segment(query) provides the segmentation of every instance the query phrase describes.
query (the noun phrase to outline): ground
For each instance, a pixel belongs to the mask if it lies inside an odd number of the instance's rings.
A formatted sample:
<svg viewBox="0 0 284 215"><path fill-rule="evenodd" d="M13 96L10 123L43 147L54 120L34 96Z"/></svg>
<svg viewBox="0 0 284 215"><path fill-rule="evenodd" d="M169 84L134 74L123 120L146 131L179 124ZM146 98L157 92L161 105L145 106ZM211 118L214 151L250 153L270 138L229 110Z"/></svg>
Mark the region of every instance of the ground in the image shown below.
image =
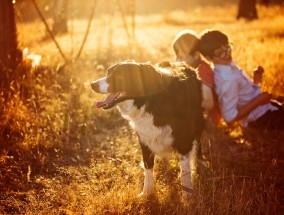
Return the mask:
<svg viewBox="0 0 284 215"><path fill-rule="evenodd" d="M93 80L104 75L106 68L116 62L132 58L140 62L150 61L154 63L174 59L170 44L175 34L186 27L199 32L207 28L215 28L227 32L234 45L234 58L250 76L254 67L260 64L265 68L265 76L263 82L263 89L273 93L274 98L283 98L283 61L283 7L258 8L260 19L252 22L236 21L234 15L235 7L230 7L225 10L221 8L206 8L190 11L178 11L165 14L141 16L137 18L136 41L130 49L123 27L113 30L113 35L102 35L95 31L90 36L80 60L64 63L51 41L43 41L40 46L34 43L30 48L33 52L42 56L42 64L34 69L27 58L17 70L18 77L5 98L1 95L1 103L0 204L0 212L4 214L167 214L283 214L284 192L284 148L283 144L284 132L273 132L234 128L221 125L217 128L210 128L203 138L204 155L210 164L208 169L200 168L192 196L188 202L183 202L180 197L181 191L179 180L179 163L175 155L167 162L157 158L155 167L156 185L156 193L146 198L139 198L144 178L141 166L141 153L136 135L125 120L120 115L117 110L105 111L95 108L95 102L103 97L91 91L89 83ZM68 59L72 58L67 39L71 35L62 35L57 38L68 54ZM38 29L29 23L29 29ZM78 25L84 24L83 20L78 20ZM95 26L105 22L96 21Z"/></svg>

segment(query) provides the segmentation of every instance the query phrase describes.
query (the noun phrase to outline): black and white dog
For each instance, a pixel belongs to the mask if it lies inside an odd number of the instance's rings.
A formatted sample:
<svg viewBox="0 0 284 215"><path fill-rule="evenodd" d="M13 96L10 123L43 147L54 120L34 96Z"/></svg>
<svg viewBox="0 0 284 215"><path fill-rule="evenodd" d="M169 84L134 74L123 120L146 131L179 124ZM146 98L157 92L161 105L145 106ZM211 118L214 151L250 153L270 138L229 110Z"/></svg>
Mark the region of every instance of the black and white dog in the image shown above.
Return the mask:
<svg viewBox="0 0 284 215"><path fill-rule="evenodd" d="M156 67L149 64L145 64L132 62L123 62L110 67L107 72L106 76L96 81L91 84L93 90L98 93L105 94L109 94L105 100L97 103L98 108L108 109L117 106L123 117L127 119L132 127L138 135L142 151L145 175L144 185L142 195L152 193L154 186L154 177L153 173L154 157L156 155L164 156L174 150L180 154L181 170L181 183L184 188L192 189L192 173L196 169L195 164L196 154L201 134L204 126L204 122L201 104L202 100L201 83L197 77L195 71L183 65L179 65L163 67Z"/></svg>

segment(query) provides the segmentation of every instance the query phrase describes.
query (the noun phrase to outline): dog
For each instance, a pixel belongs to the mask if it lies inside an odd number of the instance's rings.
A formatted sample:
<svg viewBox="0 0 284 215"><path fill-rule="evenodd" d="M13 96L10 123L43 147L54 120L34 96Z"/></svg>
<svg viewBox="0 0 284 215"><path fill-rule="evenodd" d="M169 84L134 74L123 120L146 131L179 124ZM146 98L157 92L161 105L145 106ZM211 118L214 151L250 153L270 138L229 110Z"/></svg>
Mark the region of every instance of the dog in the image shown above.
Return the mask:
<svg viewBox="0 0 284 215"><path fill-rule="evenodd" d="M167 64L163 66L158 66L147 63L125 62L121 62L108 68L106 76L93 82L91 86L94 91L101 94L109 94L105 100L97 102L96 107L107 110L117 106L122 116L128 120L130 125L137 133L141 148L144 166L144 172L145 176L143 190L140 195L147 195L153 192L154 188L154 178L153 169L155 154L163 157L175 150L180 155L181 179L181 184L183 188L183 195L187 195L193 189L193 173L196 169L196 156L201 135L204 128L204 122L203 113L201 105L202 101L201 82L193 69L183 64L177 65Z"/></svg>

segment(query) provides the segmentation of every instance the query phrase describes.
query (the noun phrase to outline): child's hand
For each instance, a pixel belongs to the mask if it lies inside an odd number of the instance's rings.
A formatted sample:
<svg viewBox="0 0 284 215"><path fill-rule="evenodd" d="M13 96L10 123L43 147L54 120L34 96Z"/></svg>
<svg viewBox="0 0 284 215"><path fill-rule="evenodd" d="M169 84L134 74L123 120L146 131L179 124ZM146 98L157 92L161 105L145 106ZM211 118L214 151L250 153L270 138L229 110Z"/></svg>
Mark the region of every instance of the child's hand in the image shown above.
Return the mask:
<svg viewBox="0 0 284 215"><path fill-rule="evenodd" d="M269 103L271 101L272 95L271 94L267 92L264 92L262 93L258 96L259 100L260 103L263 104Z"/></svg>
<svg viewBox="0 0 284 215"><path fill-rule="evenodd" d="M256 84L260 84L262 80L262 77L264 70L262 66L258 66L258 67L254 69L253 74L253 82Z"/></svg>

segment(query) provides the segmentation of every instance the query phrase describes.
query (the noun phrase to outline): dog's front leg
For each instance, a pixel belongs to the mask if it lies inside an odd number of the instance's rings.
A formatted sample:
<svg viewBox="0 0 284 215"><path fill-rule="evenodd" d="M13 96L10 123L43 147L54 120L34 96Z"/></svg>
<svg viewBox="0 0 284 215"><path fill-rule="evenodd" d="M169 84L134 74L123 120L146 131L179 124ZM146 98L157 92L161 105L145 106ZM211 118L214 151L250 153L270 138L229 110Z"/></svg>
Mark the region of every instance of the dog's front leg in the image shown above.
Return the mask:
<svg viewBox="0 0 284 215"><path fill-rule="evenodd" d="M144 166L144 172L145 176L143 190L141 194L140 192L140 196L147 195L153 192L154 188L154 176L153 172L154 160L154 156L153 152L149 149L150 148L142 143L140 143L142 151L143 160Z"/></svg>
<svg viewBox="0 0 284 215"><path fill-rule="evenodd" d="M182 154L180 158L181 172L181 184L183 189L182 196L185 197L189 197L190 193L192 192L193 186L193 178L196 174L196 155L198 143L197 141L193 141L193 145L192 150L187 154L183 155Z"/></svg>
<svg viewBox="0 0 284 215"><path fill-rule="evenodd" d="M187 155L181 155L180 159L181 177L181 184L183 188L184 192L185 191L191 190L193 186L192 185L191 174L191 170L190 163L189 154L185 154Z"/></svg>

